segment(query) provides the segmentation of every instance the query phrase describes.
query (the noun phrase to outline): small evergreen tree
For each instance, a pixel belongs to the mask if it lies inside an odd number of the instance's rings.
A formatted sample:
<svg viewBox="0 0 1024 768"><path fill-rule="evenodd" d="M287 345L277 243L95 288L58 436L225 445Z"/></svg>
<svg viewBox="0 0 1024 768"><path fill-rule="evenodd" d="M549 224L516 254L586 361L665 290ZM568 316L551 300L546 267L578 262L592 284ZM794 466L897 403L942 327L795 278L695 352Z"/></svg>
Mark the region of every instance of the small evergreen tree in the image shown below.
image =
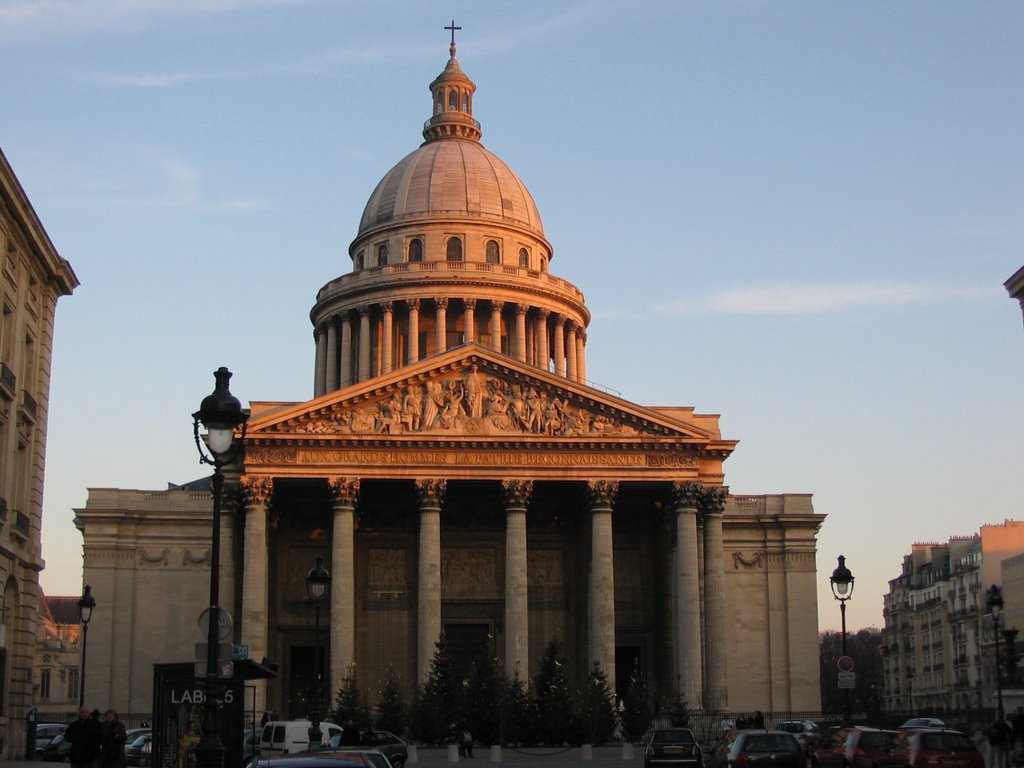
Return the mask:
<svg viewBox="0 0 1024 768"><path fill-rule="evenodd" d="M512 679L503 681L503 692L501 716L501 733L500 737L503 744L525 744L529 739L531 725L530 720L531 707L525 684L517 673Z"/></svg>
<svg viewBox="0 0 1024 768"><path fill-rule="evenodd" d="M651 708L648 702L648 693L646 679L637 662L630 676L623 698L620 716L623 730L623 735L626 740L632 742L640 740L650 727L652 716Z"/></svg>
<svg viewBox="0 0 1024 768"><path fill-rule="evenodd" d="M458 697L454 673L443 633L435 645L435 653L431 660L429 672L414 700L411 721L414 738L425 743L440 745L450 741L455 729L459 712L458 705Z"/></svg>
<svg viewBox="0 0 1024 768"><path fill-rule="evenodd" d="M371 720L368 708L358 682L356 665L354 663L349 666L348 673L344 679L336 695L334 709L329 714L335 723L343 725L350 720L360 730L371 727Z"/></svg>
<svg viewBox="0 0 1024 768"><path fill-rule="evenodd" d="M377 728L401 735L406 726L406 717L400 681L392 665L388 664L386 669L385 678L378 692L378 711Z"/></svg>
<svg viewBox="0 0 1024 768"><path fill-rule="evenodd" d="M469 677L465 685L460 719L478 742L487 745L498 743L500 736L500 710L503 691L503 681L498 671L497 660L493 652L492 640L489 636L473 663Z"/></svg>
<svg viewBox="0 0 1024 768"><path fill-rule="evenodd" d="M536 742L551 745L560 745L567 741L575 741L574 734L568 733L575 721L575 706L560 643L556 638L549 642L544 652L533 686L534 692L532 702L532 731Z"/></svg>
<svg viewBox="0 0 1024 768"><path fill-rule="evenodd" d="M580 714L580 733L587 742L594 745L601 745L613 738L617 719L614 696L608 685L607 678L599 663L595 662L587 681L587 686L582 698L582 704Z"/></svg>
<svg viewBox="0 0 1024 768"><path fill-rule="evenodd" d="M677 689L669 703L668 712L669 722L672 727L680 727L684 728L689 727L689 714L686 702L680 690Z"/></svg>

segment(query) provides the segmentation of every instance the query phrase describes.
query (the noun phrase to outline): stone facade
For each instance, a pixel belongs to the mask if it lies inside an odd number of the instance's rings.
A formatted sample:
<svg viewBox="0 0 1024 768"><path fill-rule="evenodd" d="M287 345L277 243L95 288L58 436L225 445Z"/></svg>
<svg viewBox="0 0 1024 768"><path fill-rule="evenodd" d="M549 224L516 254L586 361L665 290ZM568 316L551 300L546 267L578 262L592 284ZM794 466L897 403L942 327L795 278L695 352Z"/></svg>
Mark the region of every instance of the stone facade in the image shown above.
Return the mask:
<svg viewBox="0 0 1024 768"><path fill-rule="evenodd" d="M688 408L641 406L588 385L586 371L587 310L581 290L549 271L555 255L528 189L503 162L480 145L481 128L471 114L475 86L460 68L453 45L447 67L431 84L431 114L422 132L426 142L390 170L371 195L349 253L353 270L320 288L313 308L314 400L298 403L252 401L240 458L229 468L221 551L221 602L235 618L233 640L246 645L252 658L277 663L280 677L255 684L254 707L288 717L306 714L313 667L313 613L305 598L304 576L321 554L332 576L325 635L327 691L336 691L353 663L365 688L374 687L391 665L409 693L425 673L442 632L459 663L490 637L507 674L530 677L548 641L558 637L577 681L598 663L614 688L638 665L665 696L679 685L691 707L705 709L817 710L818 704L816 533L822 521L806 495L733 496L725 486L723 464L737 443L721 436L717 418ZM210 495L184 489L158 493L93 489L76 519L84 535L86 579L111 607L114 625L92 624L88 687L117 707L138 710L149 697L151 662L190 659L199 636L194 622L208 582Z"/></svg>
<svg viewBox="0 0 1024 768"><path fill-rule="evenodd" d="M0 758L13 759L24 755L24 719L35 699L33 658L35 653L40 594L38 575L44 565L41 555L41 521L53 329L57 300L77 288L78 280L67 261L58 255L5 156L0 152L0 379L0 582L3 586L0 625Z"/></svg>

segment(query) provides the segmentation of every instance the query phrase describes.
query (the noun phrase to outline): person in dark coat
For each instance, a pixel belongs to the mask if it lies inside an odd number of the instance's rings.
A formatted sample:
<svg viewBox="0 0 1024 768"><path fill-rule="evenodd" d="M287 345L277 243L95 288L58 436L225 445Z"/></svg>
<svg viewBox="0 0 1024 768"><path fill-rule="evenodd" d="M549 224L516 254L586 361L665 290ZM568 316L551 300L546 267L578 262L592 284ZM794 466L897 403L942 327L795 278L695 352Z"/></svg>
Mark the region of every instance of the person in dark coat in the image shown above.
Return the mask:
<svg viewBox="0 0 1024 768"><path fill-rule="evenodd" d="M100 753L102 734L101 724L90 716L89 708L83 706L79 712L79 718L70 724L65 731L64 737L70 743L69 758L71 768L93 768Z"/></svg>
<svg viewBox="0 0 1024 768"><path fill-rule="evenodd" d="M125 750L127 736L125 726L119 721L116 711L112 709L108 709L105 714L105 721L102 726L101 751L101 760L98 768L124 768L127 764Z"/></svg>

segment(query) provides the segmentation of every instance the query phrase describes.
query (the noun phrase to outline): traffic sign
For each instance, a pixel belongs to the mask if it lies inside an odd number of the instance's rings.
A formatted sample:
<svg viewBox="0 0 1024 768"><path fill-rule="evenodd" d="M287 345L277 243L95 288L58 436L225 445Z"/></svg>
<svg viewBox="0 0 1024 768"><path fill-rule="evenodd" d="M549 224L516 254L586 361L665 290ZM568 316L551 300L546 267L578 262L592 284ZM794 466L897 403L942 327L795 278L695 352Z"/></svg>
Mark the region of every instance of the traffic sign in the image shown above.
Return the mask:
<svg viewBox="0 0 1024 768"><path fill-rule="evenodd" d="M837 676L838 680L837 681L839 689L852 689L856 687L856 672L839 672Z"/></svg>
<svg viewBox="0 0 1024 768"><path fill-rule="evenodd" d="M837 662L837 666L840 672L853 672L855 667L853 658L847 655L839 657Z"/></svg>
<svg viewBox="0 0 1024 768"><path fill-rule="evenodd" d="M230 637L233 627L233 620L225 608L216 607L217 615L216 631L218 641L225 641ZM205 639L209 637L209 617L212 609L206 608L200 615L198 619L198 623L201 633L201 637Z"/></svg>
<svg viewBox="0 0 1024 768"><path fill-rule="evenodd" d="M237 643L233 645L233 654L232 656L233 660L247 660L249 657L249 645L246 644Z"/></svg>

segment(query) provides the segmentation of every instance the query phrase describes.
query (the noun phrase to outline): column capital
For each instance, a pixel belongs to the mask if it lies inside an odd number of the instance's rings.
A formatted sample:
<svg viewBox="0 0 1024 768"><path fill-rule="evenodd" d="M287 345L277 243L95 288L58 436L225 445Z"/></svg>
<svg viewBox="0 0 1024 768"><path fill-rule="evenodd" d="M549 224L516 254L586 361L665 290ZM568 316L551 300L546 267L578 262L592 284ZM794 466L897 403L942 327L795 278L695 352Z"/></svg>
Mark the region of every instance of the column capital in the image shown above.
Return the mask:
<svg viewBox="0 0 1024 768"><path fill-rule="evenodd" d="M524 316L530 310L530 305L523 303L515 303L515 311L517 315Z"/></svg>
<svg viewBox="0 0 1024 768"><path fill-rule="evenodd" d="M677 513L686 510L691 510L696 511L700 506L702 491L702 483L690 481L677 481L672 483L672 506Z"/></svg>
<svg viewBox="0 0 1024 768"><path fill-rule="evenodd" d="M467 298L463 300L465 308L470 311L474 310L476 306L478 300L475 298Z"/></svg>
<svg viewBox="0 0 1024 768"><path fill-rule="evenodd" d="M331 495L332 504L336 506L353 506L357 503L360 486L359 479L339 477L329 479L328 483Z"/></svg>
<svg viewBox="0 0 1024 768"><path fill-rule="evenodd" d="M245 501L246 507L268 504L272 495L274 482L273 477L268 476L250 475L245 475L240 478L240 484Z"/></svg>
<svg viewBox="0 0 1024 768"><path fill-rule="evenodd" d="M364 319L370 315L371 309L371 305L364 305L357 308L357 311L360 317Z"/></svg>
<svg viewBox="0 0 1024 768"><path fill-rule="evenodd" d="M550 309L543 307L538 307L536 311L540 319L545 320L553 313Z"/></svg>
<svg viewBox="0 0 1024 768"><path fill-rule="evenodd" d="M525 509L532 496L533 488L533 480L502 480L502 491L506 509L515 508L520 508Z"/></svg>
<svg viewBox="0 0 1024 768"><path fill-rule="evenodd" d="M417 479L415 482L415 488L419 502L421 507L441 507L446 489L446 480L442 479Z"/></svg>
<svg viewBox="0 0 1024 768"><path fill-rule="evenodd" d="M436 298L435 303L437 307L443 309L447 309L448 305L448 298L441 297L443 298Z"/></svg>
<svg viewBox="0 0 1024 768"><path fill-rule="evenodd" d="M379 303L384 313L392 313L394 306L394 302L390 300Z"/></svg>
<svg viewBox="0 0 1024 768"><path fill-rule="evenodd" d="M728 489L723 486L714 486L712 487L705 487L701 492L700 506L702 511L705 516L712 515L722 515L728 494Z"/></svg>
<svg viewBox="0 0 1024 768"><path fill-rule="evenodd" d="M421 299L405 299L406 303L409 310L418 312L420 308Z"/></svg>
<svg viewBox="0 0 1024 768"><path fill-rule="evenodd" d="M610 509L614 503L618 491L619 485L618 481L590 480L587 485L589 500L589 504L591 511L601 508L605 508Z"/></svg>

